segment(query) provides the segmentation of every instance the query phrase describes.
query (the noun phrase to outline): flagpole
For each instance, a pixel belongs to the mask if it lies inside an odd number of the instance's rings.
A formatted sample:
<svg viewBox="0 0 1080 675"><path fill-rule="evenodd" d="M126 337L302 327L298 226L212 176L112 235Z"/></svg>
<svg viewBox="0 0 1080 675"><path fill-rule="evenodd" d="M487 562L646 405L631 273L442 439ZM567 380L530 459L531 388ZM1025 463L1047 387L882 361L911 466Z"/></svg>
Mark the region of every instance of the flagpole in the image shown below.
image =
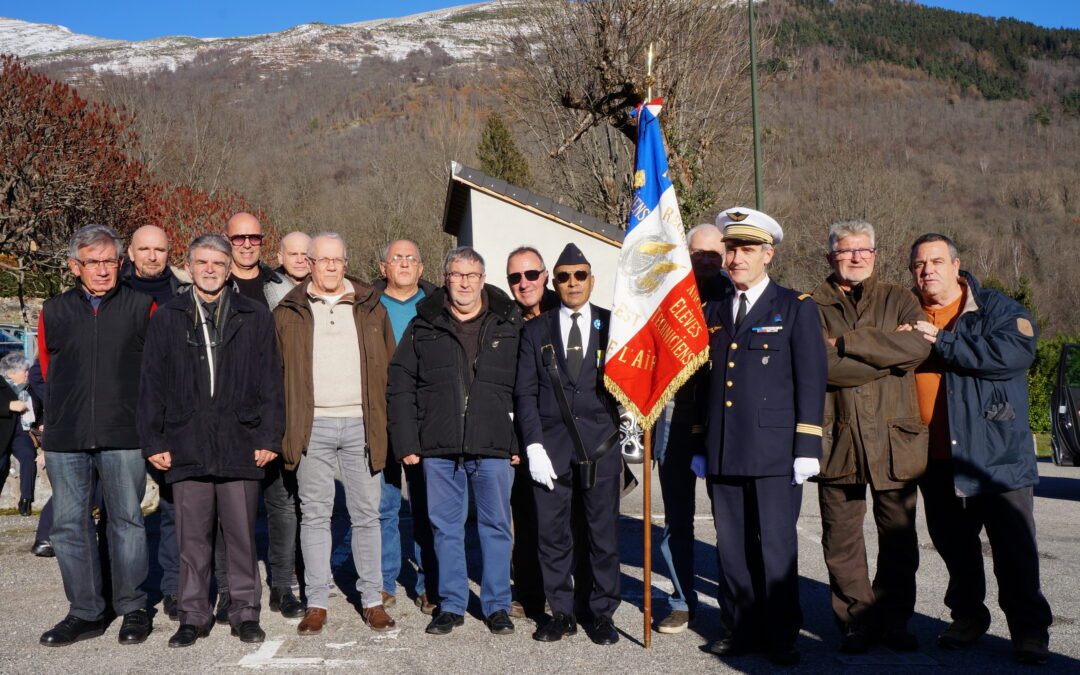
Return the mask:
<svg viewBox="0 0 1080 675"><path fill-rule="evenodd" d="M651 648L652 599L651 576L652 568L651 507L651 427L644 429L643 475L642 479L643 499L643 606L644 612L643 643L645 649ZM647 55L647 103L652 100L652 89L653 79L652 70L654 58L654 46L650 42Z"/></svg>

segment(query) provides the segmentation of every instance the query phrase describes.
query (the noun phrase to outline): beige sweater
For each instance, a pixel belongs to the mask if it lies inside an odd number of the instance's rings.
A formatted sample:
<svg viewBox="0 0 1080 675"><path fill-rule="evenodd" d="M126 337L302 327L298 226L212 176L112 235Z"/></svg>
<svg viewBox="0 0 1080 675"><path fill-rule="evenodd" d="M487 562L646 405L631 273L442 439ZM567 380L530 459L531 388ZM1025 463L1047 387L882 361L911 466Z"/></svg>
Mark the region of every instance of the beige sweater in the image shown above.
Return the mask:
<svg viewBox="0 0 1080 675"><path fill-rule="evenodd" d="M310 294L310 305L314 321L313 352L314 417L358 418L363 416L363 393L359 342L353 312L354 295L351 283L346 279L347 293L336 299Z"/></svg>

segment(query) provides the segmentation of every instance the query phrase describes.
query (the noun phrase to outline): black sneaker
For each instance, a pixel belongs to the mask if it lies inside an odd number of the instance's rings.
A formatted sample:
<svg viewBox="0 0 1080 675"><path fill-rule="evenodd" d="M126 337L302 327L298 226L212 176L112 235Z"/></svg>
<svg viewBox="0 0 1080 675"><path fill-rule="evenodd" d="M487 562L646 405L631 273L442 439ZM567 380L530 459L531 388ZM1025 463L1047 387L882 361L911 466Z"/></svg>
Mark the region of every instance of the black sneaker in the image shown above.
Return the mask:
<svg viewBox="0 0 1080 675"><path fill-rule="evenodd" d="M492 634L501 635L508 635L515 633L515 627L508 615L507 611L500 609L485 618L485 623Z"/></svg>
<svg viewBox="0 0 1080 675"><path fill-rule="evenodd" d="M964 649L974 644L989 628L988 622L976 618L965 617L956 620L938 636L938 643L941 648L952 650Z"/></svg>
<svg viewBox="0 0 1080 675"><path fill-rule="evenodd" d="M121 627L118 636L118 642L123 645L139 644L145 641L152 629L152 623L148 612L144 609L129 612L124 615Z"/></svg>
<svg viewBox="0 0 1080 675"><path fill-rule="evenodd" d="M88 621L69 615L50 630L44 633L39 640L41 645L53 647L66 646L82 640L98 637L104 633L106 623L105 620Z"/></svg>
<svg viewBox="0 0 1080 675"><path fill-rule="evenodd" d="M430 634L441 635L449 634L455 627L461 627L464 623L464 619L463 615L440 611L426 628L426 632Z"/></svg>
<svg viewBox="0 0 1080 675"><path fill-rule="evenodd" d="M47 540L41 540L35 541L30 550L32 554L38 557L55 557L55 553L50 540L46 539Z"/></svg>

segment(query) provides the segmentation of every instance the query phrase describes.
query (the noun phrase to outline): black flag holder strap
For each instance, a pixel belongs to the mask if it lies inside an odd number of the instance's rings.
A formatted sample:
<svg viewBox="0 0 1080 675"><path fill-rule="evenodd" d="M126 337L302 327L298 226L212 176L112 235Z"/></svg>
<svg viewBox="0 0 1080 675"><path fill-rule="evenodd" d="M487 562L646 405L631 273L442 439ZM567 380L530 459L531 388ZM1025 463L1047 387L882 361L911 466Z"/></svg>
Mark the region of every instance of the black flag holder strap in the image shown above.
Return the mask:
<svg viewBox="0 0 1080 675"><path fill-rule="evenodd" d="M570 434L575 450L576 460L572 465L577 475L579 485L584 489L590 489L595 484L596 472L596 461L619 443L618 431L613 432L594 452L591 458L586 451L567 401L563 387L563 382L558 368L556 354L549 335L545 335L546 343L541 348L543 363L551 381L564 423Z"/></svg>

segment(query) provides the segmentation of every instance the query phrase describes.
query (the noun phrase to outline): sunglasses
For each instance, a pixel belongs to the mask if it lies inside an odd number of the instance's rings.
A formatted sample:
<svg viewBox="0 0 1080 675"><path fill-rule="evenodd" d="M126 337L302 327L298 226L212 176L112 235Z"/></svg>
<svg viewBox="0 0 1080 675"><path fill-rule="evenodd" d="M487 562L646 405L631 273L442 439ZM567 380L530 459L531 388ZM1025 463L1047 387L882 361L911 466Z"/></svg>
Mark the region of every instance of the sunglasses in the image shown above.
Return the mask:
<svg viewBox="0 0 1080 675"><path fill-rule="evenodd" d="M529 281L537 281L544 270L528 270L520 273L512 273L507 275L507 280L510 285L517 285L521 281L523 276Z"/></svg>
<svg viewBox="0 0 1080 675"><path fill-rule="evenodd" d="M558 284L565 284L570 280L571 274L570 272L563 271L555 273L555 279ZM580 282L586 281L590 276L590 272L586 270L578 270L572 273L574 278L575 279Z"/></svg>
<svg viewBox="0 0 1080 675"><path fill-rule="evenodd" d="M253 246L259 246L262 244L264 236L261 234L238 234L229 236L229 240L233 246L242 246L245 242L245 240L249 241Z"/></svg>

